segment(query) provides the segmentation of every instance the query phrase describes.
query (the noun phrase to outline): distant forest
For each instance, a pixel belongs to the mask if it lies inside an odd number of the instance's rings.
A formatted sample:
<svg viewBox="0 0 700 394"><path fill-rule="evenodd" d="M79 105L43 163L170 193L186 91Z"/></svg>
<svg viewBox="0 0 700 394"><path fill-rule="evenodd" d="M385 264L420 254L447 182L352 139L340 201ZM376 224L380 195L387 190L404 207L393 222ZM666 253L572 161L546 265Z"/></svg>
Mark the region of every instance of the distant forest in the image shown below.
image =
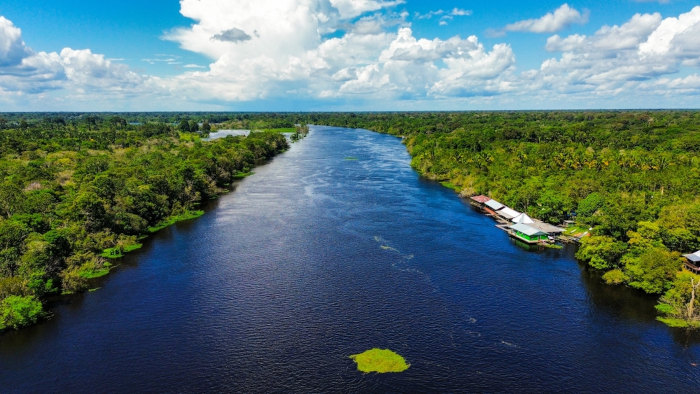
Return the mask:
<svg viewBox="0 0 700 394"><path fill-rule="evenodd" d="M402 137L412 159L411 165L424 176L441 182L464 195L485 194L534 217L556 224L569 220L592 235L582 239L577 258L602 274L602 279L612 285L625 285L659 296L660 320L675 326L700 326L700 277L684 270L682 254L700 250L700 111L539 111L535 112L274 113L8 113L0 115L0 328L29 324L41 316L41 301L51 294L89 289L90 278L103 273L111 252L118 255L137 244L140 237L176 217L189 217L201 202L225 190L236 177L248 172L256 162L270 157L288 147L283 136L273 131L204 142L200 136L220 127L283 131L307 124L363 128Z"/></svg>

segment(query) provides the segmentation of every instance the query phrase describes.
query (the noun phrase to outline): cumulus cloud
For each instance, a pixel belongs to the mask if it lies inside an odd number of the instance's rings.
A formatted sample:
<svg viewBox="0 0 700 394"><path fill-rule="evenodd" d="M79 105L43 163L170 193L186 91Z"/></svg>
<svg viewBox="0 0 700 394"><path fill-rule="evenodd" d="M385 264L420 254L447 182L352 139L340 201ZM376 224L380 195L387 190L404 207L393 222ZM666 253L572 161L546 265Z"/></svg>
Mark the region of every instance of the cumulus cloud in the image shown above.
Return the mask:
<svg viewBox="0 0 700 394"><path fill-rule="evenodd" d="M190 27L169 32L167 38L179 43L182 47L211 57L213 61L208 70L189 72L176 77L172 83L191 97L212 93L227 100L251 100L289 94L302 94L317 98L339 97L363 94L386 98L427 97L433 95L448 95L457 91L447 87L460 86L460 93L483 91L498 92L501 85L486 81L488 77L497 79L514 65L515 58L509 46L499 45L488 51L475 37L426 40L416 38L406 20L406 14L397 14L387 9L401 2L393 1L287 0L254 0L240 1L234 6L227 2L215 0L182 0L181 13L197 22ZM243 31L257 31L254 38L231 45L209 38L232 25ZM469 15L469 11L456 8L450 11L435 11L430 15L457 16ZM329 39L323 32L342 31ZM461 79L471 79L467 84Z"/></svg>
<svg viewBox="0 0 700 394"><path fill-rule="evenodd" d="M0 89L6 94L40 94L52 91L62 90L71 95L79 96L92 92L131 95L145 85L147 78L130 71L127 66L106 59L104 55L92 53L89 49L77 50L65 48L58 52L34 52L22 41L21 30L14 26L12 22L0 16Z"/></svg>
<svg viewBox="0 0 700 394"><path fill-rule="evenodd" d="M31 54L31 51L26 46L21 37L21 30L15 26L11 21L1 16L0 17L0 67L5 66L11 66L19 64L22 60L24 58Z"/></svg>
<svg viewBox="0 0 700 394"><path fill-rule="evenodd" d="M687 69L700 65L700 6L675 17L662 18L661 14L636 14L620 25L604 26L592 34L550 35L544 48L552 54L537 70L517 70L515 53L507 42L486 46L477 36L441 38L417 36L410 22L411 15L394 9L402 1L298 0L239 0L235 2L220 0L181 0L181 14L193 21L192 25L165 32L163 38L176 42L181 48L209 57L208 65L185 64L178 55L158 54L142 60L149 63L182 65L183 72L176 76L160 78L141 75L116 61L86 49L65 48L56 52L34 52L22 41L21 30L0 16L0 101L14 100L22 95L39 97L56 91L56 97L87 100L97 97L134 98L142 103L162 102L160 109L184 109L205 108L213 102L220 103L303 97L305 101L332 102L356 102L366 106L381 104L386 108L403 103L458 102L532 102L548 99L550 103L564 102L561 98L587 99L635 93L668 97L668 92L697 96L700 92L700 75ZM569 24L586 22L588 14L565 5L541 18L509 24L512 31L556 32ZM471 14L468 10L456 8L412 15L413 20L434 18L444 23Z"/></svg>
<svg viewBox="0 0 700 394"><path fill-rule="evenodd" d="M591 36L573 35L563 38L555 34L547 40L546 50L560 52L562 56L544 61L538 71L530 75L533 89L545 89L563 92L589 91L601 94L618 94L622 92L628 92L641 87L658 89L662 86L676 90L680 87L680 80L693 86L695 76L688 79L668 79L663 76L677 73L684 66L699 66L700 46L700 5L676 17L662 18L660 14L637 14L620 26L604 26Z"/></svg>
<svg viewBox="0 0 700 394"><path fill-rule="evenodd" d="M696 6L690 12L682 14L677 18L671 17L664 19L658 26L639 47L639 54L653 56L666 56L670 55L690 59L697 58L700 53L700 6Z"/></svg>
<svg viewBox="0 0 700 394"><path fill-rule="evenodd" d="M507 32L522 32L545 33L553 33L564 29L573 24L585 24L588 20L589 16L589 12L585 10L581 12L571 7L565 3L553 12L550 12L539 18L523 20L507 25L501 30L493 31L494 35L501 35Z"/></svg>
<svg viewBox="0 0 700 394"><path fill-rule="evenodd" d="M547 41L546 49L553 52L558 51L565 51L590 52L598 50L611 51L615 52L617 51L636 48L644 40L658 27L662 19L660 14L655 13L653 14L636 14L627 22L620 26L603 26L591 37L575 34L562 39L559 35L550 36Z"/></svg>

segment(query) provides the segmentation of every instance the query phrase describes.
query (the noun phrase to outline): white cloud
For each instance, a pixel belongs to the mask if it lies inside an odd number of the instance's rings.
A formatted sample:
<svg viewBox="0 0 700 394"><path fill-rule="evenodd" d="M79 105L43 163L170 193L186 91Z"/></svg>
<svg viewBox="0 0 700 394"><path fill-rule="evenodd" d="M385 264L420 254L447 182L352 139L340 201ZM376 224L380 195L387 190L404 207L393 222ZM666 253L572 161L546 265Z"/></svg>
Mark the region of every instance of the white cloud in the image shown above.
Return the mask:
<svg viewBox="0 0 700 394"><path fill-rule="evenodd" d="M450 13L450 15L455 16L468 16L472 15L472 11L470 10L461 9L457 8L453 8L453 9Z"/></svg>
<svg viewBox="0 0 700 394"><path fill-rule="evenodd" d="M59 55L66 77L71 86L81 89L97 88L101 91L131 91L138 87L145 82L145 78L129 70L127 66L121 64L117 64L105 59L104 55L92 53L89 49L77 50L69 48L64 48Z"/></svg>
<svg viewBox="0 0 700 394"><path fill-rule="evenodd" d="M166 32L164 36L189 51L210 57L209 65L184 64L181 57L171 54L155 54L144 62L181 65L183 72L175 77L159 78L140 75L119 62L85 48L35 53L22 41L21 30L0 16L0 104L40 101L44 110L49 101L61 110L61 102L86 103L102 102L106 109L115 109L113 100L134 105L135 110L212 108L213 103L284 101L290 97L323 103L356 103L370 109L389 109L410 103L455 107L457 103L470 103L482 106L498 103L551 106L580 99L583 107L605 100L625 94L629 99L644 95L658 97L700 96L700 77L694 68L700 64L700 6L677 16L663 19L660 14L636 14L620 25L604 26L593 34L553 35L547 39L545 49L554 53L535 70L518 71L514 51L506 42L486 46L476 36L443 38L417 37L406 12L392 10L400 1L260 0L181 0L181 13L194 21L191 26ZM555 31L571 23L582 23L588 16L565 4L542 18L518 22L521 29L529 31ZM459 8L433 11L430 15L442 24L472 12ZM413 14L413 20L429 18Z"/></svg>
<svg viewBox="0 0 700 394"><path fill-rule="evenodd" d="M449 24L449 21L453 20L457 16L467 16L472 15L472 11L458 8L454 8L450 11L448 11L441 9L430 11L424 14L416 12L413 17L418 20L426 19L430 19L435 16L440 16L438 24L441 26L445 26Z"/></svg>
<svg viewBox="0 0 700 394"><path fill-rule="evenodd" d="M455 84L463 77L472 79L469 89L483 90L486 83L481 75L496 75L512 66L515 57L507 45L494 52L486 51L476 37L425 40L415 38L405 19L407 15L389 12L371 13L377 9L393 6L400 2L378 1L351 2L322 0L282 1L268 0L238 1L235 7L226 2L214 0L182 0L182 14L198 22L189 28L170 32L166 38L177 42L184 48L210 56L213 60L209 70L184 73L171 81L174 88L185 90L188 97L205 99L202 95L214 95L226 100L253 100L275 96L283 97L290 92L315 97L338 97L371 93L375 97L426 97L432 94L449 94L449 89L437 87L443 77ZM250 39L233 43L210 39L213 34L234 28L250 34ZM469 15L467 10L454 9L450 11L433 11L431 15ZM322 32L340 30L346 32L340 37L324 38ZM461 84L465 90L468 84Z"/></svg>
<svg viewBox="0 0 700 394"><path fill-rule="evenodd" d="M330 0L330 4L336 9L338 10L341 19L349 19L363 14L367 12L376 11L384 8L393 7L404 3L404 0L385 1L371 0Z"/></svg>
<svg viewBox="0 0 700 394"><path fill-rule="evenodd" d="M586 9L583 13L571 7L565 3L553 12L550 12L539 18L535 19L529 19L516 22L505 26L499 33L511 31L523 31L537 33L550 33L562 30L573 24L583 24L588 21L589 13Z"/></svg>
<svg viewBox="0 0 700 394"><path fill-rule="evenodd" d="M555 34L547 40L546 50L562 52L561 57L549 59L543 62L539 71L530 75L531 89L541 89L566 93L585 91L601 94L617 95L623 92L630 93L638 89L658 93L662 87L668 90L687 93L693 89L695 77L669 79L662 76L678 73L684 66L698 66L700 56L700 7L699 6L677 17L662 18L660 14L637 14L620 26L602 26L593 36L573 35L563 38Z"/></svg>
<svg viewBox="0 0 700 394"><path fill-rule="evenodd" d="M65 48L58 52L34 52L22 41L21 30L13 25L12 22L0 16L0 90L5 94L20 97L28 94L43 98L45 94L54 91L63 91L63 98L79 98L93 99L92 94L103 95L109 93L114 100L134 94L147 88L147 84L153 79L142 76L129 70L127 66L106 59L104 55L92 53L89 49L79 50Z"/></svg>
<svg viewBox="0 0 700 394"><path fill-rule="evenodd" d="M423 19L430 19L435 16L445 15L445 11L441 9L436 10L430 11L424 14L422 14L418 12L415 13L415 18L420 20Z"/></svg>
<svg viewBox="0 0 700 394"><path fill-rule="evenodd" d="M614 52L627 49L634 49L660 25L662 19L660 14L655 13L653 14L636 14L627 22L620 26L603 26L591 37L576 34L569 36L564 39L557 35L549 37L545 48L549 51L575 51L577 52L601 50Z"/></svg>
<svg viewBox="0 0 700 394"><path fill-rule="evenodd" d="M21 37L21 30L15 26L11 21L0 15L0 67L7 66L13 66L19 64L21 60L32 53L26 46Z"/></svg>
<svg viewBox="0 0 700 394"><path fill-rule="evenodd" d="M148 63L152 65L157 64L165 64L174 65L181 64L180 56L167 54L156 54L152 56L154 57L141 59L141 61Z"/></svg>
<svg viewBox="0 0 700 394"><path fill-rule="evenodd" d="M681 15L677 18L671 17L664 19L658 27L648 37L646 41L639 46L639 51L641 55L658 56L664 56L673 55L677 57L693 58L700 55L700 6L696 6L690 11Z"/></svg>

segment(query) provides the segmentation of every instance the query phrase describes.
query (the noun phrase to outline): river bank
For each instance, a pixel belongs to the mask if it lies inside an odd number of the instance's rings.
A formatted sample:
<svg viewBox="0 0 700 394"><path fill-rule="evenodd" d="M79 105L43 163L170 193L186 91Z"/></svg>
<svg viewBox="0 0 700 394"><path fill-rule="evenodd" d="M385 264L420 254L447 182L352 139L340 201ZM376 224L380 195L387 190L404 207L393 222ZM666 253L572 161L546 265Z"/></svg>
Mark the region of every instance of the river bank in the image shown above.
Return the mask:
<svg viewBox="0 0 700 394"><path fill-rule="evenodd" d="M0 170L5 177L0 192L4 196L3 213L0 220L0 331L23 328L51 316L43 308L43 302L56 295L64 295L94 290L93 282L115 268L115 260L140 248L145 237L175 223L201 216L200 204L228 190L234 181L249 174L252 167L289 148L286 137L278 133L256 133L247 137L237 137L209 142L194 141L164 124L146 124L136 130L125 130L121 133L96 130L93 141L102 143L101 149L73 150L71 138L55 139L39 127L30 129L23 144L36 148L27 154L22 144L15 144L15 149L23 155L7 154L0 159ZM66 135L82 132L78 129L66 128ZM30 165L23 156L33 158ZM42 168L37 172L26 168Z"/></svg>
<svg viewBox="0 0 700 394"><path fill-rule="evenodd" d="M365 128L400 136L412 158L411 166L424 176L466 195L485 194L533 217L555 224L570 220L579 228L588 228L590 236L583 238L576 258L594 269L602 271L605 283L612 286L626 286L659 296L659 320L676 326L683 322L688 328L700 326L700 297L694 296L694 283L700 283L700 276L684 269L683 255L700 250L700 199L697 195L700 177L694 176L699 165L697 150L699 111L640 111L588 112L546 111L542 112L446 113L390 113L358 115L333 114L328 116L333 124Z"/></svg>

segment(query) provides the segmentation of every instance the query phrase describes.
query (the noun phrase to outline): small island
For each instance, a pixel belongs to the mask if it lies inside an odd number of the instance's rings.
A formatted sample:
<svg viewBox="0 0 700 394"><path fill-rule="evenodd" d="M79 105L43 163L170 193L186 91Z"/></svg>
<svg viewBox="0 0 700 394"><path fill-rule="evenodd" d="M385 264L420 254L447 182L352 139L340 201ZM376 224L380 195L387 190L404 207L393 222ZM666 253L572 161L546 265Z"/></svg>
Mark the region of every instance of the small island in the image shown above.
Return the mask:
<svg viewBox="0 0 700 394"><path fill-rule="evenodd" d="M373 348L362 353L351 355L350 358L354 360L357 365L358 370L365 373L374 372L381 373L402 372L409 368L410 364L406 363L405 359L400 355L388 349Z"/></svg>

